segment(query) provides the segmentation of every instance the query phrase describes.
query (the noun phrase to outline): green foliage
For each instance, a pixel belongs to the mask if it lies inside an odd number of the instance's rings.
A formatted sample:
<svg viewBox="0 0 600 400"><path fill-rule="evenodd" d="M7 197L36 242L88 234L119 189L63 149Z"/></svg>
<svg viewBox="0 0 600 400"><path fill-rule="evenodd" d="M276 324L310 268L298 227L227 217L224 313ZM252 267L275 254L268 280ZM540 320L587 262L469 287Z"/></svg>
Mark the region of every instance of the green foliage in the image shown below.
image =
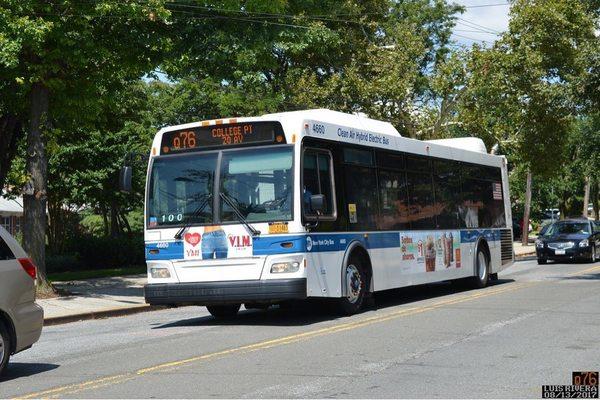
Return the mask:
<svg viewBox="0 0 600 400"><path fill-rule="evenodd" d="M87 234L82 234L69 240L66 244L65 251L61 254L57 254L49 253L47 259L47 268L50 273L55 272L84 270L105 269L132 266L140 266L145 264L145 260L143 236L139 234L128 236L124 236L116 238L107 236L99 237Z"/></svg>
<svg viewBox="0 0 600 400"><path fill-rule="evenodd" d="M134 169L134 194L128 195L117 192L117 173L127 153L147 154L154 133L163 126L214 118L244 116L299 109L324 107L347 112L359 112L393 123L402 134L421 139L476 135L484 140L488 148L497 142L510 161L513 201L521 208L527 169L534 172L533 209L539 211L561 204L561 210L576 210L581 202L584 176L595 178L600 167L600 43L594 32L598 25L600 1L513 0L509 30L492 48L457 49L449 39L460 7L443 0L369 0L358 2L342 0L290 0L260 1L224 0L216 2L149 0L62 0L58 2L0 0L0 122L7 116L26 127L32 87L42 83L49 91L49 107L43 125L48 164L49 243L52 254L49 265L84 267L91 260L112 258L84 243L105 249L116 246L115 259L127 263L126 248L110 238L144 230L142 210L145 170L140 162ZM26 146L22 137L7 181L17 191L31 179L25 171ZM171 81L139 81L142 75L154 76L157 67L169 74ZM7 165L4 159L15 154L0 154L0 169ZM7 137L0 126L0 139Z"/></svg>
<svg viewBox="0 0 600 400"><path fill-rule="evenodd" d="M594 22L586 13L581 2L565 2L557 0L539 2L515 1L512 6L509 30L492 49L474 49L469 65L470 72L460 116L467 131L473 131L487 139L488 143L499 142L511 161L525 164L536 176L550 176L563 161L566 139L581 101L576 95L577 79L586 70L578 51L594 38Z"/></svg>
<svg viewBox="0 0 600 400"><path fill-rule="evenodd" d="M80 225L84 233L97 237L101 236L105 234L105 224L103 219L101 215L95 214L90 214L85 216L80 220Z"/></svg>

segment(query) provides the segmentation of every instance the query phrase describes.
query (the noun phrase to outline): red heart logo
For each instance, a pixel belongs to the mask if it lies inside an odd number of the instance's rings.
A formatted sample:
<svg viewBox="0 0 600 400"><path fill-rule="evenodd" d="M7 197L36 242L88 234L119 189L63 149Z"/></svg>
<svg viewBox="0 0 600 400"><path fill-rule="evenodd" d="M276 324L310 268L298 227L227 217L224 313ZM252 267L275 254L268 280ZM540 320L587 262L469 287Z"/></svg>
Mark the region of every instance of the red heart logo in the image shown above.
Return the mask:
<svg viewBox="0 0 600 400"><path fill-rule="evenodd" d="M184 236L184 240L193 246L195 246L199 243L201 239L201 235L198 233L186 233Z"/></svg>

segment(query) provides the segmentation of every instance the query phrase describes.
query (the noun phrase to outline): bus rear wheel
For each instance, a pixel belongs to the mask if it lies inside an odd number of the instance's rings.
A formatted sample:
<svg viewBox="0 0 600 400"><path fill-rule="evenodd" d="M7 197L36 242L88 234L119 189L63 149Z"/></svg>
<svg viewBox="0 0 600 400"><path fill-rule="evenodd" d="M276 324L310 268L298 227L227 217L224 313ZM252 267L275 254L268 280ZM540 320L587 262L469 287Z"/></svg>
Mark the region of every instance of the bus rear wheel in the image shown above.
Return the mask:
<svg viewBox="0 0 600 400"><path fill-rule="evenodd" d="M367 285L367 275L364 267L360 259L354 257L351 258L346 266L344 276L346 288L346 296L343 297L337 300L338 304L338 310L345 315L350 315L358 313L362 309L365 299L368 286Z"/></svg>
<svg viewBox="0 0 600 400"><path fill-rule="evenodd" d="M475 270L476 274L471 280L472 286L476 288L483 288L487 286L490 275L489 272L489 264L487 254L480 248L477 250Z"/></svg>
<svg viewBox="0 0 600 400"><path fill-rule="evenodd" d="M209 312L213 317L218 318L223 318L234 317L238 312L242 304L226 304L224 305L214 305L206 306Z"/></svg>

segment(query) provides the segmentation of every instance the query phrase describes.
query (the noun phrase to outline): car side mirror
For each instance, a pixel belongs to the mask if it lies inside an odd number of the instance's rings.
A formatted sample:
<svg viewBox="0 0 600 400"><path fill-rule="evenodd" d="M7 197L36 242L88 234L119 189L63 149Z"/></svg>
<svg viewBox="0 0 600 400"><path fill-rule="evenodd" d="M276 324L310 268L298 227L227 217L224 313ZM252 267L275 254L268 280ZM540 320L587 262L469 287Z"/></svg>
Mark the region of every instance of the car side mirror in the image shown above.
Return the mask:
<svg viewBox="0 0 600 400"><path fill-rule="evenodd" d="M123 192L130 193L132 190L132 167L130 166L125 166L121 168L119 175L119 190Z"/></svg>
<svg viewBox="0 0 600 400"><path fill-rule="evenodd" d="M324 213L325 209L325 195L321 194L317 194L315 195L311 195L310 198L310 205L311 211L315 212L318 214Z"/></svg>

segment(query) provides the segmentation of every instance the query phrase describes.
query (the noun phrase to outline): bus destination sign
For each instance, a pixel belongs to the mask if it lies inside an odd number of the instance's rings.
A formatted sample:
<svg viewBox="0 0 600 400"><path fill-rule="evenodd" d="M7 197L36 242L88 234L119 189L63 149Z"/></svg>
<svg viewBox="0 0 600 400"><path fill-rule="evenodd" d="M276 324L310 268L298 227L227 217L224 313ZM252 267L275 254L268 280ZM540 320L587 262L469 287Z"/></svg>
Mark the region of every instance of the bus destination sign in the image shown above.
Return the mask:
<svg viewBox="0 0 600 400"><path fill-rule="evenodd" d="M258 144L281 143L285 143L285 139L280 122L257 121L259 122L237 123L198 127L168 132L163 134L161 145L161 154L165 154L194 151L224 147L240 146Z"/></svg>

